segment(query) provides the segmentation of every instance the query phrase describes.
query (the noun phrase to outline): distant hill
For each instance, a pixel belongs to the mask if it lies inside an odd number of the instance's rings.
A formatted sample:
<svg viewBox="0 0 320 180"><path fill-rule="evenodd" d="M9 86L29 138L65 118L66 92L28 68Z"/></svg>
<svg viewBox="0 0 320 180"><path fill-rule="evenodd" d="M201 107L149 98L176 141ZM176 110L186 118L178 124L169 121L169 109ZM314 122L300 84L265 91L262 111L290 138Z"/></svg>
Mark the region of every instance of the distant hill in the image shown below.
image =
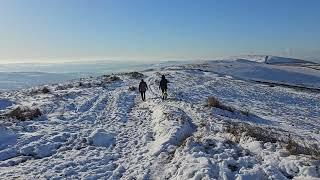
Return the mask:
<svg viewBox="0 0 320 180"><path fill-rule="evenodd" d="M244 61L245 60L255 62L270 64L287 64L285 65L294 64L317 64L317 63L310 61L300 59L285 57L276 56L268 55L244 55L242 56L236 56L228 58L224 58L223 60L229 59L230 60Z"/></svg>
<svg viewBox="0 0 320 180"><path fill-rule="evenodd" d="M268 58L266 58L264 62L268 64L316 64L316 63L309 61L299 59L283 57L273 56L268 56Z"/></svg>

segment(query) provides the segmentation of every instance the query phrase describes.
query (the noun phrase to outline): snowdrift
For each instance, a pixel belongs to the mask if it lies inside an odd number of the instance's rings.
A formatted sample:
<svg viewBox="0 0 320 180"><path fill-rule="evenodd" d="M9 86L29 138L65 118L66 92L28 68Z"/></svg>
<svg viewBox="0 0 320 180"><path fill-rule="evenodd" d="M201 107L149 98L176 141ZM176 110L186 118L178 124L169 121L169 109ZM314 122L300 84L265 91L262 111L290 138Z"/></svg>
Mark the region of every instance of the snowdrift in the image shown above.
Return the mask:
<svg viewBox="0 0 320 180"><path fill-rule="evenodd" d="M183 111L178 108L163 105L161 106L155 106L153 114L153 123L155 135L155 140L151 147L151 154L156 155L163 151L167 151L171 152L174 151L177 146L183 143L183 140L190 136L195 130L196 126L192 122L190 118Z"/></svg>

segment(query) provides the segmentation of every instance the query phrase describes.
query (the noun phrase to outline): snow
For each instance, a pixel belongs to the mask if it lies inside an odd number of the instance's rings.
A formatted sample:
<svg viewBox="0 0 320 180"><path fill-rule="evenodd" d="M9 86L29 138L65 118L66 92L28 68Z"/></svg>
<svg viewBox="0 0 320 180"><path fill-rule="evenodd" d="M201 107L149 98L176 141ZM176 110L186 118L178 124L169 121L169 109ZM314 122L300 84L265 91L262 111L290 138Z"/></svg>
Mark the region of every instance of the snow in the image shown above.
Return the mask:
<svg viewBox="0 0 320 180"><path fill-rule="evenodd" d="M227 57L221 58L221 60L235 61L234 60L240 61L238 60L242 61L244 60L249 61L261 63L272 64L286 64L288 65L293 64L291 65L298 64L316 64L316 63L309 61L300 59L285 57L276 56L268 55L241 55L243 56L239 56Z"/></svg>
<svg viewBox="0 0 320 180"><path fill-rule="evenodd" d="M157 105L153 111L152 120L153 118L153 124L155 135L155 140L150 149L153 155L158 155L162 151L174 151L175 147L180 144L195 131L195 126L192 122L190 118L181 110L175 107L172 107L163 105L159 107Z"/></svg>
<svg viewBox="0 0 320 180"><path fill-rule="evenodd" d="M242 79L246 80L259 81L269 83L275 83L300 87L304 87L311 88L320 89L320 71L315 69L302 66L292 66L292 64L286 65L279 65L260 63L249 60L242 59L238 59L234 61L208 61L208 67L203 70L205 70L228 76Z"/></svg>
<svg viewBox="0 0 320 180"><path fill-rule="evenodd" d="M96 129L96 130L92 132L88 139L89 143L95 146L101 146L108 147L113 144L114 144L114 135L110 133L109 133L103 129Z"/></svg>
<svg viewBox="0 0 320 180"><path fill-rule="evenodd" d="M11 144L12 144L16 143L17 139L17 136L11 131L3 127L0 127L0 149L2 149L7 146Z"/></svg>
<svg viewBox="0 0 320 180"><path fill-rule="evenodd" d="M301 63L299 64L304 63L308 63L315 64L312 62L299 59L290 58L282 57L272 56L268 56L267 61L266 59L265 63L270 64L292 64Z"/></svg>
<svg viewBox="0 0 320 180"><path fill-rule="evenodd" d="M15 91L1 92L0 131L0 177L6 179L171 179L320 179L320 163L319 159L320 139L320 93L313 88L319 87L319 71L308 67L269 64L236 58L230 61L212 61L201 64L182 64L156 68L142 71L149 88L146 94L146 102L141 101L139 92L129 90L129 87L137 86L141 79L135 79L126 74L116 74L121 80L111 81L105 76L81 79L47 86L52 92L48 93L41 93L41 86ZM40 109L44 113L41 117L24 121L9 118L5 115L15 106L26 106ZM170 82L167 100L162 100L158 84L163 73ZM206 106L206 101L209 96L216 96L221 103L230 108L229 110ZM300 85L302 89L291 86L282 86L283 83L290 85ZM273 82L272 86L255 80Z"/></svg>
<svg viewBox="0 0 320 180"><path fill-rule="evenodd" d="M7 99L0 99L0 110L3 110L15 104L14 103L14 102L11 101Z"/></svg>

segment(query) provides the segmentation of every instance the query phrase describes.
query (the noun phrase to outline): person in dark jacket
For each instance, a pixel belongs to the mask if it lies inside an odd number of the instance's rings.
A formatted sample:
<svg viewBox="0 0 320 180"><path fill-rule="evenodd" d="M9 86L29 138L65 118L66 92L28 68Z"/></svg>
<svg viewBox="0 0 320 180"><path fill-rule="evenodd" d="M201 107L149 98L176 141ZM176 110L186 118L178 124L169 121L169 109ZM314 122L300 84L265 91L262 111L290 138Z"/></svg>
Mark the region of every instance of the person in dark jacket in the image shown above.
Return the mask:
<svg viewBox="0 0 320 180"><path fill-rule="evenodd" d="M145 81L142 79L139 85L139 91L141 94L142 100L145 101L145 93L148 88L148 87Z"/></svg>
<svg viewBox="0 0 320 180"><path fill-rule="evenodd" d="M269 56L266 56L265 59L265 63L268 63L268 60Z"/></svg>
<svg viewBox="0 0 320 180"><path fill-rule="evenodd" d="M162 91L162 99L166 99L167 97L167 93L168 85L167 85L169 82L165 77L163 74L160 82L159 89L163 90Z"/></svg>

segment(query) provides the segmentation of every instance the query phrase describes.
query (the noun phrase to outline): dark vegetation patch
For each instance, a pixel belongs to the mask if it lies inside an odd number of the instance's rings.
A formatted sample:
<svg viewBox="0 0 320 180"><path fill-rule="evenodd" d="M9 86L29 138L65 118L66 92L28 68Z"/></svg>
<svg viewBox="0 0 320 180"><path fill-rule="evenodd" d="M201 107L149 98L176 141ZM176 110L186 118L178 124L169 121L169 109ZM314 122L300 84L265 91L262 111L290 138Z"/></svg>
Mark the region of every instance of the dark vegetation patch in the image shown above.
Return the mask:
<svg viewBox="0 0 320 180"><path fill-rule="evenodd" d="M109 77L109 81L113 82L116 81L120 81L121 80L119 76L114 76L116 75Z"/></svg>
<svg viewBox="0 0 320 180"><path fill-rule="evenodd" d="M136 87L132 86L131 86L127 89L130 91L136 91L138 89Z"/></svg>
<svg viewBox="0 0 320 180"><path fill-rule="evenodd" d="M232 112L236 111L235 110L234 108L227 106L221 103L218 99L219 98L213 97L215 96L211 96L209 97L208 97L206 106L211 107L220 108L218 109L226 110Z"/></svg>
<svg viewBox="0 0 320 180"><path fill-rule="evenodd" d="M44 86L41 90L41 93L46 94L47 94L51 92L49 88L45 86L45 88Z"/></svg>
<svg viewBox="0 0 320 180"><path fill-rule="evenodd" d="M234 107L229 106L224 104L217 98L213 96L209 96L207 99L207 101L205 105L207 107L212 107L227 111L231 112L232 113L238 113L246 116L250 116L257 117L257 116L251 113L249 109L240 109L242 110L237 109Z"/></svg>
<svg viewBox="0 0 320 180"><path fill-rule="evenodd" d="M144 74L137 72L130 72L126 73L123 73L123 75L129 76L131 78L136 79L140 79L144 77Z"/></svg>
<svg viewBox="0 0 320 180"><path fill-rule="evenodd" d="M52 91L49 87L45 86L43 87L33 88L29 90L29 92L31 95L40 94L50 94Z"/></svg>
<svg viewBox="0 0 320 180"><path fill-rule="evenodd" d="M23 107L19 106L11 111L7 114L6 115L7 117L23 121L27 120L31 120L35 118L40 117L42 114L39 108L35 108Z"/></svg>
<svg viewBox="0 0 320 180"><path fill-rule="evenodd" d="M114 75L104 75L102 76L104 81L108 83L115 82L115 81L119 81L122 79L118 76Z"/></svg>
<svg viewBox="0 0 320 180"><path fill-rule="evenodd" d="M253 138L264 143L270 142L273 143L280 142L288 151L292 155L300 155L298 154L310 155L316 159L320 159L320 150L317 143L310 144L306 144L303 138L297 135L293 138L288 131L277 129L279 130L275 130L269 127L265 127L255 126L247 123L239 122L226 122L225 127L226 125L226 132L231 133L235 137L237 142L239 142L242 135L248 136Z"/></svg>

